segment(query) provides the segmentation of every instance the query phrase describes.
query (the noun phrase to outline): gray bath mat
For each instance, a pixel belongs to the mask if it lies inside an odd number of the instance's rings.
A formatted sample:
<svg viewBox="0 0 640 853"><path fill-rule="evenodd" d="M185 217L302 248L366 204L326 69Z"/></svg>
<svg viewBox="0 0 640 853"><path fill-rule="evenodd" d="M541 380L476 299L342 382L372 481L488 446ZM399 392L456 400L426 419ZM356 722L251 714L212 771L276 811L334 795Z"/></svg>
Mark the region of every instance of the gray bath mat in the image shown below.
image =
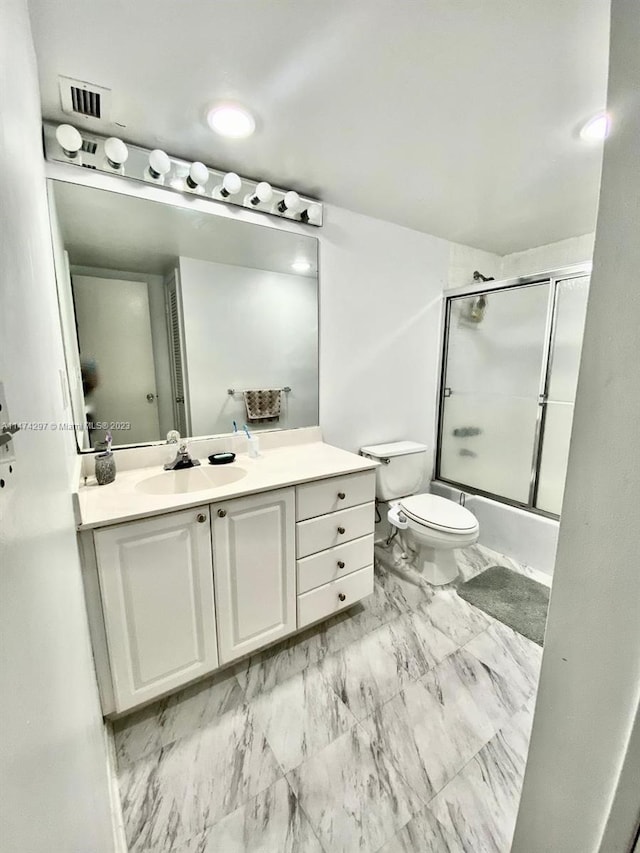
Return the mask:
<svg viewBox="0 0 640 853"><path fill-rule="evenodd" d="M541 646L543 642L550 591L546 586L528 577L501 566L493 566L466 582L458 586L457 591L462 598Z"/></svg>

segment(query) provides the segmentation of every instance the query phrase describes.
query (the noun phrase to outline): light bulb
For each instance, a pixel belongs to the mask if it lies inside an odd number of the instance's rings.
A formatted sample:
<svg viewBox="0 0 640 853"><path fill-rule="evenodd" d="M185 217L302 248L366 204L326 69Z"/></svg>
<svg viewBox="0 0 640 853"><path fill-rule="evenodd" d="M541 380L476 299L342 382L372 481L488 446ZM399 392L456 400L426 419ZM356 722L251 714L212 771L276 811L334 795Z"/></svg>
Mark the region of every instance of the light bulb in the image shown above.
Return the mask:
<svg viewBox="0 0 640 853"><path fill-rule="evenodd" d="M311 268L311 264L307 261L301 259L295 261L291 266L293 270L297 273L304 273L308 272Z"/></svg>
<svg viewBox="0 0 640 853"><path fill-rule="evenodd" d="M56 139L67 157L71 158L75 158L82 145L82 138L78 130L71 125L67 124L60 124L56 130Z"/></svg>
<svg viewBox="0 0 640 853"><path fill-rule="evenodd" d="M599 142L604 140L608 136L610 128L610 118L606 112L600 112L588 120L580 130L580 136L583 141L592 142Z"/></svg>
<svg viewBox="0 0 640 853"><path fill-rule="evenodd" d="M127 159L129 154L126 144L121 140L115 137L111 137L105 140L104 147L104 151L108 166L115 170L120 170Z"/></svg>
<svg viewBox="0 0 640 853"><path fill-rule="evenodd" d="M171 170L171 162L167 154L163 151L159 149L155 149L149 153L149 164L144 176L153 180L164 182L164 176Z"/></svg>
<svg viewBox="0 0 640 853"><path fill-rule="evenodd" d="M209 172L207 168L203 163L196 161L190 167L186 180L186 184L190 189L198 191L202 193L204 185L206 184L209 178Z"/></svg>
<svg viewBox="0 0 640 853"><path fill-rule="evenodd" d="M277 206L277 210L281 213L287 213L294 214L299 211L301 204L300 196L294 191L290 191L285 194L283 199Z"/></svg>
<svg viewBox="0 0 640 853"><path fill-rule="evenodd" d="M248 201L252 206L256 206L261 203L266 203L271 200L273 193L271 185L267 182L264 181L257 184L253 193L248 196Z"/></svg>
<svg viewBox="0 0 640 853"><path fill-rule="evenodd" d="M302 211L301 215L301 219L303 222L315 225L320 225L322 218L322 207L318 204L311 204L307 209Z"/></svg>
<svg viewBox="0 0 640 853"><path fill-rule="evenodd" d="M236 173L230 172L224 176L220 190L220 194L224 199L239 192L241 188L242 182L239 176Z"/></svg>
<svg viewBox="0 0 640 853"><path fill-rule="evenodd" d="M238 139L250 136L255 131L255 121L252 115L246 110L238 105L229 104L215 106L207 113L207 121L212 130L220 135L230 138Z"/></svg>

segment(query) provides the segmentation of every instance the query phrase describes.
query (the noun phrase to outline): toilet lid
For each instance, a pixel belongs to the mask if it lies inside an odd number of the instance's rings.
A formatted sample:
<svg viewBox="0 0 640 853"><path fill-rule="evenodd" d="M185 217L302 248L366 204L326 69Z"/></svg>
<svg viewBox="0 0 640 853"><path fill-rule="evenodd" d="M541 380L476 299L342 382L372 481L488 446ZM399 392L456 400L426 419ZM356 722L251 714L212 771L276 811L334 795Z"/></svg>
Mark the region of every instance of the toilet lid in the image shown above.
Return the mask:
<svg viewBox="0 0 640 853"><path fill-rule="evenodd" d="M478 523L474 515L468 510L451 500L431 494L419 494L402 499L400 503L402 511L411 519L425 526L440 530L466 532L477 529Z"/></svg>

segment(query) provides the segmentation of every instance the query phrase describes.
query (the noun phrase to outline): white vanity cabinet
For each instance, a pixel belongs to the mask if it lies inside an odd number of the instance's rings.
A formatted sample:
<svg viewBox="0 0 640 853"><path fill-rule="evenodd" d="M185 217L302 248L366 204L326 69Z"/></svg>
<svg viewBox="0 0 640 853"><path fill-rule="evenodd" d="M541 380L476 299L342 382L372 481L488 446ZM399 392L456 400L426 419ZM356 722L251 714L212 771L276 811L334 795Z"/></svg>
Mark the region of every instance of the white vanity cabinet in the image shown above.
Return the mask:
<svg viewBox="0 0 640 853"><path fill-rule="evenodd" d="M218 666L209 510L207 506L127 523L94 531L95 552L113 693L114 710L120 712L145 702L209 672Z"/></svg>
<svg viewBox="0 0 640 853"><path fill-rule="evenodd" d="M120 713L165 694L296 630L295 488L274 490L96 530L93 534L98 583L93 599L101 603L100 625L91 632L103 641L102 654L96 653L96 665L109 673L98 672L105 713Z"/></svg>
<svg viewBox="0 0 640 853"><path fill-rule="evenodd" d="M225 664L296 631L295 496L295 489L287 488L218 503L211 505L214 552L214 575L217 606L220 663Z"/></svg>
<svg viewBox="0 0 640 853"><path fill-rule="evenodd" d="M117 520L107 526L81 530L80 544L83 555L83 571L96 668L105 716L121 714L165 695L354 604L373 592L373 549L375 472L368 470L313 480L299 485L278 486L181 510L170 510L139 520Z"/></svg>
<svg viewBox="0 0 640 853"><path fill-rule="evenodd" d="M374 584L373 555L375 516L375 471L365 471L303 484L297 487L297 521L296 528L297 550L297 625L299 629L339 612L372 593Z"/></svg>

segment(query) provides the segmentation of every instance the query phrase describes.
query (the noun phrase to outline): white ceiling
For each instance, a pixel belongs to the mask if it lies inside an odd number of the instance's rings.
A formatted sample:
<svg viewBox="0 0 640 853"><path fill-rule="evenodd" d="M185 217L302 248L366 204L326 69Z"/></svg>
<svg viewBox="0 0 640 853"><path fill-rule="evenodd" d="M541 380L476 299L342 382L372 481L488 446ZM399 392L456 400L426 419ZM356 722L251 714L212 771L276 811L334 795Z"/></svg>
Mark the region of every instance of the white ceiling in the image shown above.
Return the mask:
<svg viewBox="0 0 640 853"><path fill-rule="evenodd" d="M196 211L76 184L52 181L57 213L64 244L73 265L98 267L131 272L162 274L176 267L179 256L295 275L291 264L304 260L311 267L304 277L317 277L317 238L238 221Z"/></svg>
<svg viewBox="0 0 640 853"><path fill-rule="evenodd" d="M45 118L63 119L56 80L59 73L112 88L114 125L86 121L84 126L226 169L314 195L326 201L436 235L503 254L588 232L594 228L602 146L588 146L577 138L580 123L605 106L608 48L609 0L245 0L30 0ZM207 130L204 118L208 104L225 99L239 100L255 113L258 130L248 141L224 141Z"/></svg>

